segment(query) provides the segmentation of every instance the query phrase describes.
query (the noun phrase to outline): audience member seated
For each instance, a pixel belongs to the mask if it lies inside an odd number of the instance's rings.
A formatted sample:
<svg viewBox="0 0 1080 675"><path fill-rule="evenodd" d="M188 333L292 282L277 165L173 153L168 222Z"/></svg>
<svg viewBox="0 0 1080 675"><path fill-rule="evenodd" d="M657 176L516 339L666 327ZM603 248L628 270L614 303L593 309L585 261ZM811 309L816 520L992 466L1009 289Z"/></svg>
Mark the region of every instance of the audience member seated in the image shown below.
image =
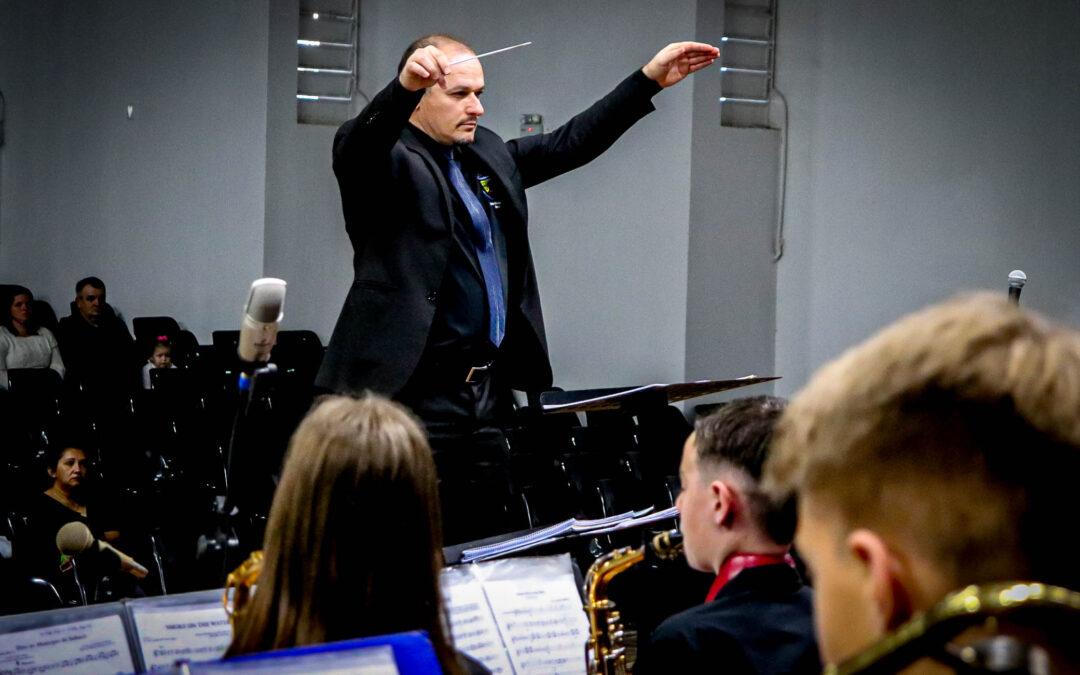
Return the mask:
<svg viewBox="0 0 1080 675"><path fill-rule="evenodd" d="M72 314L61 319L59 325L59 342L68 371L68 380L86 387L95 392L127 394L136 388L139 358L131 335L126 325L106 302L106 291L104 283L96 277L87 277L76 282L76 298Z"/></svg>
<svg viewBox="0 0 1080 675"><path fill-rule="evenodd" d="M63 377L65 369L57 341L51 331L35 323L32 308L33 296L27 288L15 285L0 288L0 389L8 388L8 370L20 368L51 368Z"/></svg>
<svg viewBox="0 0 1080 675"><path fill-rule="evenodd" d="M821 667L814 635L812 593L802 582L788 554L796 523L794 500L772 503L758 485L776 421L784 408L784 399L764 396L734 400L695 422L695 429L685 444L679 471L682 490L677 500L687 562L692 568L717 574L705 603L672 616L660 624L640 650L633 672L637 675L670 672L675 665L681 673L820 673Z"/></svg>
<svg viewBox="0 0 1080 675"><path fill-rule="evenodd" d="M62 559L56 543L57 533L68 522L80 522L86 525L95 538L104 541L115 541L120 535L114 514L97 499L91 499L88 482L90 469L86 454L82 449L71 445L59 444L50 448L46 458L48 474L53 480L52 485L42 493L37 493L23 511L29 516L30 540L24 549L21 541L15 543L15 555L22 560L26 569L33 574L51 581L65 599L72 600L77 597L73 576L69 571L61 571ZM84 586L93 587L100 578L113 572L119 567L119 562L92 550L79 557L79 574ZM92 587L87 591L92 596Z"/></svg>
<svg viewBox="0 0 1080 675"><path fill-rule="evenodd" d="M455 652L448 631L439 581L441 562L441 518L435 466L429 445L414 419L399 405L373 395L359 400L336 396L325 399L303 420L293 436L267 523L263 562L252 600L235 612L234 639L226 656L415 630L427 631L446 673L488 672L481 664Z"/></svg>
<svg viewBox="0 0 1080 675"><path fill-rule="evenodd" d="M144 389L151 389L151 370L160 368L164 369L177 368L172 362L172 345L168 338L161 335L154 344L150 355L146 363L142 369L142 380Z"/></svg>
<svg viewBox="0 0 1080 675"><path fill-rule="evenodd" d="M801 513L796 542L814 581L817 625L822 654L829 663L843 662L960 588L997 582L1028 581L1080 590L1080 567L1069 551L1069 519L1076 511L1076 479L1080 472L1080 336L990 294L962 296L905 317L820 369L791 403L778 426L776 443L766 469L765 488L780 496L794 489ZM1018 627L1019 615L995 620L1006 640L1023 634L1022 642L1043 644L1051 667L1038 672L1079 672L1076 621L1055 620ZM977 653L986 636L968 631L957 636L950 653ZM923 656L903 672L943 672L943 665ZM946 654L939 640L917 654Z"/></svg>

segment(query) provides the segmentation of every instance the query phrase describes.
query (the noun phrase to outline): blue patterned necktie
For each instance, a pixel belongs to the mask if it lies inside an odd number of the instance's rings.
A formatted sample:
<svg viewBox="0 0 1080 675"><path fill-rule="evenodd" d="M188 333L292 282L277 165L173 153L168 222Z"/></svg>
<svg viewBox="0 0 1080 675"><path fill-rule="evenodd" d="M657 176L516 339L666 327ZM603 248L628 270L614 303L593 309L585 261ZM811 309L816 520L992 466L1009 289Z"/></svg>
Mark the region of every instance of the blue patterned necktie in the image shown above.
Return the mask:
<svg viewBox="0 0 1080 675"><path fill-rule="evenodd" d="M473 225L472 237L485 283L489 314L489 338L496 347L500 345L505 333L506 312L498 261L493 241L492 226L485 210L476 194L470 189L462 172L460 164L453 152L448 157L448 169L450 181L465 205Z"/></svg>

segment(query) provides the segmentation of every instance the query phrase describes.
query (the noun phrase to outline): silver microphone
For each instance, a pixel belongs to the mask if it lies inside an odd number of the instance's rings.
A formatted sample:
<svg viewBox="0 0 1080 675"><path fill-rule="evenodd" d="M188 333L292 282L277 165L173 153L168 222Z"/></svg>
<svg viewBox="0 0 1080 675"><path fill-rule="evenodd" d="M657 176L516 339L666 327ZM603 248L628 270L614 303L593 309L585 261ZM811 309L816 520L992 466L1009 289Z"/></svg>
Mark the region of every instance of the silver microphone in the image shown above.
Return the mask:
<svg viewBox="0 0 1080 675"><path fill-rule="evenodd" d="M286 288L286 281L275 278L262 278L255 280L252 284L244 311L237 351L239 358L247 363L266 362L275 343L279 325L282 319Z"/></svg>
<svg viewBox="0 0 1080 675"><path fill-rule="evenodd" d="M148 570L129 556L116 549L106 542L96 540L87 525L78 521L72 521L62 526L58 531L56 537L57 548L65 555L72 556L82 553L96 546L98 551L110 551L118 556L121 570L141 579L148 575Z"/></svg>
<svg viewBox="0 0 1080 675"><path fill-rule="evenodd" d="M1027 281L1027 275L1021 270L1017 269L1010 272L1009 277L1008 297L1011 303L1015 305L1019 305L1019 299L1021 291Z"/></svg>

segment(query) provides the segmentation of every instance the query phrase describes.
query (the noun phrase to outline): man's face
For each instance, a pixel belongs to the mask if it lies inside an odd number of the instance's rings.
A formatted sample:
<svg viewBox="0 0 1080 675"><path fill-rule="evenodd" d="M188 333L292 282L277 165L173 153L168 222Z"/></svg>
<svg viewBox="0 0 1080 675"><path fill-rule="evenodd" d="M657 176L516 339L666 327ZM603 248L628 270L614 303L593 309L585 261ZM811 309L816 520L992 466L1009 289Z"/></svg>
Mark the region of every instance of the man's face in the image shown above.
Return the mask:
<svg viewBox="0 0 1080 675"><path fill-rule="evenodd" d="M876 605L866 565L860 564L851 548L847 544L848 531L835 511L816 502L811 496L800 495L799 520L795 543L797 549L807 565L814 588L815 624L822 657L826 663L835 664L860 652L883 635L885 631L882 619L874 610Z"/></svg>
<svg viewBox="0 0 1080 675"><path fill-rule="evenodd" d="M445 89L436 84L427 89L411 118L412 123L440 144L449 145L474 142L478 118L485 113L480 98L485 85L482 67L477 59L451 66L451 74L447 76ZM462 56L471 55L471 51L461 45L450 43L440 47L451 62Z"/></svg>
<svg viewBox="0 0 1080 675"><path fill-rule="evenodd" d="M85 320L92 324L96 324L100 315L101 309L106 301L106 293L104 289L97 289L90 285L86 285L78 292L76 300L76 305L82 316Z"/></svg>
<svg viewBox="0 0 1080 675"><path fill-rule="evenodd" d="M684 445L679 471L681 490L676 502L680 512L680 528L684 537L684 549L688 563L693 569L709 572L716 572L718 566L713 559L711 542L716 538L716 525L713 521L714 507L715 501L712 496L709 484L703 480L699 472L695 435L691 434Z"/></svg>

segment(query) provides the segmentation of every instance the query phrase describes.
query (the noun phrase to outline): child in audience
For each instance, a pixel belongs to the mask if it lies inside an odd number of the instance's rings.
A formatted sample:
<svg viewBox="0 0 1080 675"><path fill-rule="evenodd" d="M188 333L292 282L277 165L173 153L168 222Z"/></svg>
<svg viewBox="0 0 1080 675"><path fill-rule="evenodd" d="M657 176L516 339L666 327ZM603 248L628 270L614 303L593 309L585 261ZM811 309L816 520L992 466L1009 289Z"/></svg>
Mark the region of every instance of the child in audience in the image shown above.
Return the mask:
<svg viewBox="0 0 1080 675"><path fill-rule="evenodd" d="M166 336L159 336L147 361L142 370L143 385L144 389L151 389L151 380L150 371L157 368L176 368L171 359L172 348L171 343Z"/></svg>

